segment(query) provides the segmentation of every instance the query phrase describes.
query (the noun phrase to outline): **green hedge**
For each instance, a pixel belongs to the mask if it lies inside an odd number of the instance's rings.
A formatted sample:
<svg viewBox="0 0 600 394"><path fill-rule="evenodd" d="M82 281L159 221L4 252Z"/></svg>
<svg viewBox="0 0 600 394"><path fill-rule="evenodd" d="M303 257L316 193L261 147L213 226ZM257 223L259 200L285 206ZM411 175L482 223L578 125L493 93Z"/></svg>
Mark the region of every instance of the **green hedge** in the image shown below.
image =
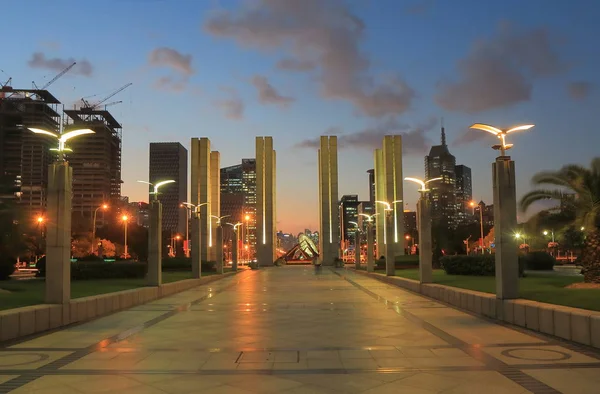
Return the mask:
<svg viewBox="0 0 600 394"><path fill-rule="evenodd" d="M529 270L552 270L556 262L555 258L546 252L542 251L533 251L524 256L523 257L525 264L525 268Z"/></svg>
<svg viewBox="0 0 600 394"><path fill-rule="evenodd" d="M96 261L80 262L79 261L71 264L71 280L78 280L101 279L132 278L144 278L146 275L147 267L146 263L135 262L131 261L101 262Z"/></svg>
<svg viewBox="0 0 600 394"><path fill-rule="evenodd" d="M10 276L14 273L16 260L7 254L0 254L0 280L8 280Z"/></svg>
<svg viewBox="0 0 600 394"><path fill-rule="evenodd" d="M495 276L495 254L488 254L486 255L457 255L445 256L440 259L441 266L447 274L452 275L488 276ZM519 255L519 276L523 276L525 259Z"/></svg>
<svg viewBox="0 0 600 394"><path fill-rule="evenodd" d="M191 258L180 258L176 257L174 258L167 258L162 260L162 272L185 271L192 271ZM201 272L212 272L216 270L216 265L214 261L201 261Z"/></svg>
<svg viewBox="0 0 600 394"><path fill-rule="evenodd" d="M396 256L395 261L395 269L402 269L418 267L419 263L419 255L403 255L401 256ZM377 270L381 270L385 269L385 259L376 259L375 262Z"/></svg>

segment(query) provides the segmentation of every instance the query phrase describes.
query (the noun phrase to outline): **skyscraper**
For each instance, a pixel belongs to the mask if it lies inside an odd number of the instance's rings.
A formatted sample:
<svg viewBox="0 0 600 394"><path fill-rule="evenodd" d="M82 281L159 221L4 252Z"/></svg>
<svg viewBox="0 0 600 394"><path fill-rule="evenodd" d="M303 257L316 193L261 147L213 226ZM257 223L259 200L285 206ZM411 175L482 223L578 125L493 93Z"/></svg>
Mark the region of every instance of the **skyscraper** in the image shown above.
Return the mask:
<svg viewBox="0 0 600 394"><path fill-rule="evenodd" d="M256 238L256 159L242 159L241 164L225 167L220 170L221 174L221 215L229 215L227 220L233 223L242 222L245 228L242 230L245 244L254 245Z"/></svg>
<svg viewBox="0 0 600 394"><path fill-rule="evenodd" d="M472 182L471 169L464 165L455 165L456 185L456 199L457 213L456 217L457 224L467 223L472 217L472 208L469 204L472 200Z"/></svg>
<svg viewBox="0 0 600 394"><path fill-rule="evenodd" d="M25 217L31 218L44 213L46 206L48 167L56 156L49 148L55 148L56 140L45 136L35 134L29 131L27 127L35 127L58 133L60 120L59 108L60 102L46 90L17 89L7 85L0 88L0 174L4 183L3 188L14 190L20 205L24 210Z"/></svg>
<svg viewBox="0 0 600 394"><path fill-rule="evenodd" d="M163 207L162 225L163 231L170 235L181 234L185 235L187 215L187 211L179 206L181 203L187 201L187 151L179 142L158 142L150 144L149 182L154 183L171 179L177 182L162 186L159 192L158 199L161 203ZM149 200L153 200L153 195L149 195Z"/></svg>
<svg viewBox="0 0 600 394"><path fill-rule="evenodd" d="M438 225L444 228L453 228L456 224L456 199L455 195L456 185L456 178L455 171L456 159L449 151L446 142L445 128L441 127L441 144L432 146L430 152L425 158L425 176L427 181L439 177L443 179L429 183L430 190L431 214L434 225Z"/></svg>
<svg viewBox="0 0 600 394"><path fill-rule="evenodd" d="M345 195L341 197L340 204L340 216L341 238L342 248L344 249L354 244L354 236L356 229L356 225L349 223L352 221L358 223L358 207L360 203L358 199L358 195Z"/></svg>
<svg viewBox="0 0 600 394"><path fill-rule="evenodd" d="M72 206L73 214L85 220L91 220L95 210L104 204L114 205L121 195L121 133L122 127L109 111L89 108L82 108L78 110L64 110L67 117L67 122L75 126L88 128L94 130L95 134L88 135L83 138L76 139L70 144L73 150L68 156L69 163L73 169L73 195ZM99 210L96 225L103 226L106 212L114 214L115 210L107 211Z"/></svg>
<svg viewBox="0 0 600 394"><path fill-rule="evenodd" d="M375 202L375 169L371 169L366 172L369 174L369 200L373 205Z"/></svg>

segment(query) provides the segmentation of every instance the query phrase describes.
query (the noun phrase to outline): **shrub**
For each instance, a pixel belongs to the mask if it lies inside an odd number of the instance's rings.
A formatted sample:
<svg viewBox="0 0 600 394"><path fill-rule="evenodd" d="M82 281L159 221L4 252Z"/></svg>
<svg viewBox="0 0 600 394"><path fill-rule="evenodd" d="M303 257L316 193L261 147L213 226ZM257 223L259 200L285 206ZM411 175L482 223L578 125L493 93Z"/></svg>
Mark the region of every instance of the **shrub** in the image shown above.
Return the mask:
<svg viewBox="0 0 600 394"><path fill-rule="evenodd" d="M8 280L10 276L14 273L16 260L15 260L8 254L0 254L0 280Z"/></svg>
<svg viewBox="0 0 600 394"><path fill-rule="evenodd" d="M46 269L46 256L44 256L38 260L35 266L38 271L36 274L36 277L45 277Z"/></svg>
<svg viewBox="0 0 600 394"><path fill-rule="evenodd" d="M71 280L78 280L103 279L110 279L125 278L129 279L134 278L145 278L147 267L146 263L128 261L106 262L92 261L94 262L78 262L80 261L71 264Z"/></svg>
<svg viewBox="0 0 600 394"><path fill-rule="evenodd" d="M192 271L191 258L179 257L172 258L167 258L162 260L162 272L175 272ZM216 270L214 261L201 261L201 272L211 272Z"/></svg>
<svg viewBox="0 0 600 394"><path fill-rule="evenodd" d="M523 257L525 262L525 268L529 270L552 270L556 262L555 258L546 252L542 251L534 251L529 253Z"/></svg>
<svg viewBox="0 0 600 394"><path fill-rule="evenodd" d="M104 261L103 258L93 254L89 254L82 257L77 258L77 261Z"/></svg>
<svg viewBox="0 0 600 394"><path fill-rule="evenodd" d="M395 256L395 269L400 269L413 268L418 267L419 263L419 255L404 255L400 256ZM377 271L378 270L382 270L386 268L386 262L385 257L381 256L378 260L375 261Z"/></svg>
<svg viewBox="0 0 600 394"><path fill-rule="evenodd" d="M440 259L441 266L447 274L452 275L488 276L495 276L495 254L488 254L486 255L457 255L445 256ZM524 268L524 259L519 256L518 264L519 266L519 276L523 276Z"/></svg>

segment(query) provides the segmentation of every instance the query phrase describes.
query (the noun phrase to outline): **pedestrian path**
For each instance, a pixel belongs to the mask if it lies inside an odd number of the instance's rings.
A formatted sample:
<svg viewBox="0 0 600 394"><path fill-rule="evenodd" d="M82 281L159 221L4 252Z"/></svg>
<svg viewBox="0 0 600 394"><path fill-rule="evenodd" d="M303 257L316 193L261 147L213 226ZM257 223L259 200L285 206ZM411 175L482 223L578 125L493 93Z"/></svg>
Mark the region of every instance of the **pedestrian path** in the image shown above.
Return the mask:
<svg viewBox="0 0 600 394"><path fill-rule="evenodd" d="M600 385L600 353L526 331L497 324L454 309L443 304L344 269L323 269L318 275L310 266L288 266L241 272L234 276L86 323L0 348L0 393L207 393L413 393L595 393Z"/></svg>

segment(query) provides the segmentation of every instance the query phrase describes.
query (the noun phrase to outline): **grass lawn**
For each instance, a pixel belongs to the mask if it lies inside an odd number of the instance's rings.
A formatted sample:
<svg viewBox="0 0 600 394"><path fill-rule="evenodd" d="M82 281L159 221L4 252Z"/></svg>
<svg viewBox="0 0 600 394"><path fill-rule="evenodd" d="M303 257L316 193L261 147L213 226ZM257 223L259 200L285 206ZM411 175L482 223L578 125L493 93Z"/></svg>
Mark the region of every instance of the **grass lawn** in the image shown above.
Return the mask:
<svg viewBox="0 0 600 394"><path fill-rule="evenodd" d="M0 282L0 289L8 290L10 293L0 291L0 310L8 309L39 304L43 303L45 290L44 281L39 279L32 279L28 280L12 280ZM145 279L140 278L138 279L106 279L74 281L71 284L72 299L132 289L145 286ZM169 283L191 278L191 272L162 272L163 283ZM215 275L217 272L203 272L202 276Z"/></svg>
<svg viewBox="0 0 600 394"><path fill-rule="evenodd" d="M525 299L554 304L600 311L600 289L565 289L567 285L583 281L583 277L573 276L549 275L541 273L528 273L526 278L520 278L520 297ZM434 270L433 277L434 283L495 294L495 277L488 277L453 275L448 275L442 270ZM419 280L419 274L417 269L406 269L404 270L396 270L396 275L405 278Z"/></svg>

